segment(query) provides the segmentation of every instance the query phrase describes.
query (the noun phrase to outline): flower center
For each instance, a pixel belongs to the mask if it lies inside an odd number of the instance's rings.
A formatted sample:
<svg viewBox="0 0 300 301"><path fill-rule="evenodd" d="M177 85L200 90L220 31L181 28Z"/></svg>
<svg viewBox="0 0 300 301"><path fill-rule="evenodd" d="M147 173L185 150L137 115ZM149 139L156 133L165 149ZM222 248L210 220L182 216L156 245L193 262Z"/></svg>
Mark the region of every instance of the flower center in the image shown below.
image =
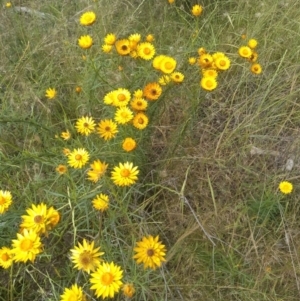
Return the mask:
<svg viewBox="0 0 300 301"><path fill-rule="evenodd" d="M165 68L168 69L172 69L173 65L171 62L166 62L165 64Z"/></svg>
<svg viewBox="0 0 300 301"><path fill-rule="evenodd" d="M79 162L82 158L82 155L78 154L75 156L76 161L77 159Z"/></svg>
<svg viewBox="0 0 300 301"><path fill-rule="evenodd" d="M124 51L127 51L128 47L126 45L122 45L121 49Z"/></svg>
<svg viewBox="0 0 300 301"><path fill-rule="evenodd" d="M40 215L36 215L34 218L34 222L38 224L42 223L43 221L43 217Z"/></svg>
<svg viewBox="0 0 300 301"><path fill-rule="evenodd" d="M153 95L156 95L157 93L156 89L153 89L149 92Z"/></svg>
<svg viewBox="0 0 300 301"><path fill-rule="evenodd" d="M143 118L139 118L138 121L139 124L144 124L144 122Z"/></svg>
<svg viewBox="0 0 300 301"><path fill-rule="evenodd" d="M154 254L155 253L153 249L148 249L147 251L147 255L150 257L152 257Z"/></svg>
<svg viewBox="0 0 300 301"><path fill-rule="evenodd" d="M8 254L7 253L3 253L1 257L1 260L4 261L8 261L10 258Z"/></svg>
<svg viewBox="0 0 300 301"><path fill-rule="evenodd" d="M0 205L1 205L5 204L6 200L3 196L0 196Z"/></svg>
<svg viewBox="0 0 300 301"><path fill-rule="evenodd" d="M86 122L82 125L86 128L90 127L89 126L89 123Z"/></svg>
<svg viewBox="0 0 300 301"><path fill-rule="evenodd" d="M108 126L106 126L105 129L105 131L109 132L110 130L111 132L111 128Z"/></svg>
<svg viewBox="0 0 300 301"><path fill-rule="evenodd" d="M220 60L219 64L221 65L219 66L225 66L226 64L225 60Z"/></svg>
<svg viewBox="0 0 300 301"><path fill-rule="evenodd" d="M90 264L92 260L91 255L89 252L85 251L86 252L83 252L80 256L79 260L82 265L86 267L87 266Z"/></svg>
<svg viewBox="0 0 300 301"><path fill-rule="evenodd" d="M124 170L121 170L121 176L124 177L128 177L130 174L130 170L126 169L122 169Z"/></svg>
<svg viewBox="0 0 300 301"><path fill-rule="evenodd" d="M209 86L209 88L213 87L213 82L211 80L207 80L206 84L208 88Z"/></svg>
<svg viewBox="0 0 300 301"><path fill-rule="evenodd" d="M21 243L20 244L20 248L22 251L26 251L30 250L33 246L33 242L29 239L25 239L27 238L23 239Z"/></svg>
<svg viewBox="0 0 300 301"><path fill-rule="evenodd" d="M126 96L125 95L121 93L120 95L119 93L117 97L119 101L123 101L126 100Z"/></svg>
<svg viewBox="0 0 300 301"><path fill-rule="evenodd" d="M113 275L111 273L107 272L103 274L101 278L102 282L102 284L106 285L110 285L113 281Z"/></svg>
<svg viewBox="0 0 300 301"><path fill-rule="evenodd" d="M146 54L147 55L151 53L151 50L149 48L145 48L144 50L144 54Z"/></svg>

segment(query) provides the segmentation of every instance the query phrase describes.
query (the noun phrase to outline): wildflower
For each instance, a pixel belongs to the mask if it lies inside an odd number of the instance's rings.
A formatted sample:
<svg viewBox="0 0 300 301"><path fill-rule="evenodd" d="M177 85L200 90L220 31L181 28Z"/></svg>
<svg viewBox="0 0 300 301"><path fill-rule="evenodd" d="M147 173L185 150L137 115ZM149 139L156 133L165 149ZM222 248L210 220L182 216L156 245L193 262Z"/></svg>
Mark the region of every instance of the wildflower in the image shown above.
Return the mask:
<svg viewBox="0 0 300 301"><path fill-rule="evenodd" d="M137 59L139 57L137 51L135 50L131 50L130 55L132 58Z"/></svg>
<svg viewBox="0 0 300 301"><path fill-rule="evenodd" d="M133 119L133 123L134 127L135 127L140 130L141 130L147 127L149 120L148 118L144 113L140 112L138 113L137 113Z"/></svg>
<svg viewBox="0 0 300 301"><path fill-rule="evenodd" d="M47 211L47 217L46 217L49 222L48 224L47 222L47 230L50 230L56 226L60 220L60 215L58 211L53 207L51 206Z"/></svg>
<svg viewBox="0 0 300 301"><path fill-rule="evenodd" d="M133 94L135 98L142 98L143 94L143 91L140 89L137 90L133 92L135 93Z"/></svg>
<svg viewBox="0 0 300 301"><path fill-rule="evenodd" d="M85 26L89 26L93 24L96 20L96 14L94 12L90 11L88 12L86 12L81 15L80 20L80 24Z"/></svg>
<svg viewBox="0 0 300 301"><path fill-rule="evenodd" d="M13 260L17 262L26 262L29 260L33 263L35 259L37 254L41 253L42 249L42 246L39 235L33 230L31 230L23 229L23 234L17 233L17 238L16 240L12 240L12 252L14 256Z"/></svg>
<svg viewBox="0 0 300 301"><path fill-rule="evenodd" d="M164 75L162 76L158 79L158 83L163 86L168 84L169 82L170 84L171 78L169 75Z"/></svg>
<svg viewBox="0 0 300 301"><path fill-rule="evenodd" d="M6 8L10 8L12 6L11 2L7 2L5 5Z"/></svg>
<svg viewBox="0 0 300 301"><path fill-rule="evenodd" d="M252 64L250 69L252 73L257 74L261 74L262 72L262 68L260 64L256 63L254 64Z"/></svg>
<svg viewBox="0 0 300 301"><path fill-rule="evenodd" d="M167 56L166 56L160 61L159 68L163 73L168 74L172 73L175 70L177 63L175 59L171 57Z"/></svg>
<svg viewBox="0 0 300 301"><path fill-rule="evenodd" d="M103 252L99 252L100 248L101 247L95 248L94 247L94 241L90 243L89 243L84 239L82 244L78 243L78 246L76 246L72 249L70 250L72 254L71 256L71 260L75 265L74 267L78 269L78 270L82 270L88 273L95 270L100 264L101 259L99 258L105 253Z"/></svg>
<svg viewBox="0 0 300 301"><path fill-rule="evenodd" d="M63 131L60 136L62 137L60 138L63 138L65 140L69 140L71 137L71 135L69 131L67 129L64 133Z"/></svg>
<svg viewBox="0 0 300 301"><path fill-rule="evenodd" d="M161 87L158 83L154 82L150 83L149 83L144 87L143 91L143 95L149 100L157 100L160 96L162 92L162 88Z"/></svg>
<svg viewBox="0 0 300 301"><path fill-rule="evenodd" d="M136 141L132 138L128 137L123 141L122 146L123 150L124 150L128 152L133 151L136 147Z"/></svg>
<svg viewBox="0 0 300 301"><path fill-rule="evenodd" d="M153 59L152 64L153 68L157 69L155 70L160 70L160 67L161 61L165 58L167 57L164 55L159 55L157 56Z"/></svg>
<svg viewBox="0 0 300 301"><path fill-rule="evenodd" d="M154 41L154 36L152 34L148 34L146 37L146 41L151 43L152 42Z"/></svg>
<svg viewBox="0 0 300 301"><path fill-rule="evenodd" d="M190 57L188 60L188 61L190 65L194 65L196 62L196 58L194 57Z"/></svg>
<svg viewBox="0 0 300 301"><path fill-rule="evenodd" d="M81 93L82 92L82 88L80 86L76 86L75 90L77 94L78 93Z"/></svg>
<svg viewBox="0 0 300 301"><path fill-rule="evenodd" d="M101 48L104 53L110 53L112 50L113 45L112 47L112 45L104 44Z"/></svg>
<svg viewBox="0 0 300 301"><path fill-rule="evenodd" d="M141 98L135 98L131 101L130 105L133 110L140 111L145 111L147 109L148 103L145 99Z"/></svg>
<svg viewBox="0 0 300 301"><path fill-rule="evenodd" d="M56 89L54 88L48 88L46 91L45 96L49 99L54 99L56 97L57 93Z"/></svg>
<svg viewBox="0 0 300 301"><path fill-rule="evenodd" d="M121 124L125 124L129 122L133 117L133 113L128 107L124 106L119 108L118 108L115 114L115 118L114 119L117 123Z"/></svg>
<svg viewBox="0 0 300 301"><path fill-rule="evenodd" d="M89 153L83 148L77 148L79 149L74 149L68 156L68 163L71 167L76 168L81 168L86 164L89 159Z"/></svg>
<svg viewBox="0 0 300 301"><path fill-rule="evenodd" d="M290 194L292 192L293 188L293 184L287 181L284 181L280 182L279 186L279 190L284 194Z"/></svg>
<svg viewBox="0 0 300 301"><path fill-rule="evenodd" d="M139 43L141 39L141 35L137 33L133 34L131 34L128 39L129 41L130 50L133 51L137 49L138 43Z"/></svg>
<svg viewBox="0 0 300 301"><path fill-rule="evenodd" d="M3 269L8 269L11 265L13 261L13 255L11 249L10 249L6 247L2 247L0 250L0 267L5 268Z"/></svg>
<svg viewBox="0 0 300 301"><path fill-rule="evenodd" d="M95 123L92 117L82 117L77 120L75 127L77 130L77 132L83 135L87 136L91 134L94 131L95 127Z"/></svg>
<svg viewBox="0 0 300 301"><path fill-rule="evenodd" d="M252 53L252 54L248 59L251 63L255 63L257 61L258 57L258 53L253 50Z"/></svg>
<svg viewBox="0 0 300 301"><path fill-rule="evenodd" d="M192 8L192 14L197 17L198 16L200 16L203 10L203 9L201 5L194 5Z"/></svg>
<svg viewBox="0 0 300 301"><path fill-rule="evenodd" d="M93 40L91 36L89 35L83 35L85 36L81 36L78 40L78 43L81 48L84 49L88 49L92 46L93 42Z"/></svg>
<svg viewBox="0 0 300 301"><path fill-rule="evenodd" d="M246 46L241 46L238 51L239 55L244 58L250 58L252 54L252 51L250 47Z"/></svg>
<svg viewBox="0 0 300 301"><path fill-rule="evenodd" d="M134 288L133 284L129 283L127 283L123 285L122 290L124 295L128 298L132 298L132 296L133 296L135 292L135 288Z"/></svg>
<svg viewBox="0 0 300 301"><path fill-rule="evenodd" d="M145 43L141 43L137 46L137 50L138 56L145 60L149 60L152 59L155 54L155 50L154 46L151 43L147 42L143 42Z"/></svg>
<svg viewBox="0 0 300 301"><path fill-rule="evenodd" d="M116 41L116 36L114 34L110 33L111 34L107 34L104 39L105 44L110 45L114 45L114 44Z"/></svg>
<svg viewBox="0 0 300 301"><path fill-rule="evenodd" d="M115 106L119 107L123 106L127 106L131 98L131 94L130 93L127 89L120 88L116 90L115 90L113 94L111 96L113 100L112 105Z"/></svg>
<svg viewBox="0 0 300 301"><path fill-rule="evenodd" d="M127 162L123 163L125 164L119 163L119 166L114 167L114 168L111 174L111 178L113 181L115 185L122 186L129 186L133 184L137 181L138 177L137 176L139 172L138 167L133 167L133 163Z"/></svg>
<svg viewBox="0 0 300 301"><path fill-rule="evenodd" d="M172 4L176 1L174 0L168 0L169 3Z"/></svg>
<svg viewBox="0 0 300 301"><path fill-rule="evenodd" d="M218 74L218 72L216 70L212 69L203 69L202 73L204 77L210 77L217 78Z"/></svg>
<svg viewBox="0 0 300 301"><path fill-rule="evenodd" d="M204 68L208 68L212 66L213 60L213 59L212 55L205 53L203 54L199 57L199 58L198 62L200 66L200 67Z"/></svg>
<svg viewBox="0 0 300 301"><path fill-rule="evenodd" d="M184 79L184 75L180 72L173 72L170 76L170 78L174 81L172 82L178 83L182 83Z"/></svg>
<svg viewBox="0 0 300 301"><path fill-rule="evenodd" d="M164 245L159 241L159 236L154 237L150 235L150 236L142 238L142 241L137 242L136 246L133 250L137 253L132 257L137 261L138 265L139 263L143 263L144 264L144 268L148 268L155 269L161 266L162 262L165 262L166 249Z"/></svg>
<svg viewBox="0 0 300 301"><path fill-rule="evenodd" d="M98 194L92 201L93 207L97 210L102 211L102 212L108 209L109 205L109 199L108 195L104 194Z"/></svg>
<svg viewBox="0 0 300 301"><path fill-rule="evenodd" d="M212 77L203 77L200 82L201 87L204 89L208 91L212 91L213 90L217 87L217 83L216 78Z"/></svg>
<svg viewBox="0 0 300 301"><path fill-rule="evenodd" d="M256 48L258 43L257 40L253 39L250 39L248 42L248 47L252 49L255 49Z"/></svg>
<svg viewBox="0 0 300 301"><path fill-rule="evenodd" d="M110 119L104 119L106 120L101 120L98 125L98 129L97 130L99 135L105 140L109 140L115 137L116 133L118 133L117 124L115 123Z"/></svg>
<svg viewBox="0 0 300 301"><path fill-rule="evenodd" d="M82 290L82 288L77 286L77 284L73 284L71 288L65 288L63 293L60 297L60 301L85 301L86 299L86 298Z"/></svg>
<svg viewBox="0 0 300 301"><path fill-rule="evenodd" d="M70 149L66 148L64 148L63 151L62 151L65 156L67 156L71 153Z"/></svg>
<svg viewBox="0 0 300 301"><path fill-rule="evenodd" d="M88 181L89 180L95 183L99 181L100 178L104 175L106 171L108 166L109 165L104 162L99 161L101 160L96 160L90 165L91 169L87 172L88 177Z"/></svg>
<svg viewBox="0 0 300 301"><path fill-rule="evenodd" d="M123 39L121 40L117 40L115 43L116 50L118 53L119 54L125 56L123 55L128 55L130 53L129 40L127 39Z"/></svg>
<svg viewBox="0 0 300 301"><path fill-rule="evenodd" d="M227 56L223 56L221 57L217 57L214 61L215 65L217 68L217 69L221 70L225 70L229 69L230 65L230 61L228 57Z"/></svg>
<svg viewBox="0 0 300 301"><path fill-rule="evenodd" d="M104 103L107 105L112 105L116 96L116 90L114 91L112 91L108 93L104 96Z"/></svg>
<svg viewBox="0 0 300 301"><path fill-rule="evenodd" d="M2 214L6 212L10 206L12 202L12 197L11 192L7 191L0 190L0 214Z"/></svg>
<svg viewBox="0 0 300 301"><path fill-rule="evenodd" d="M103 299L107 297L114 298L115 293L119 292L122 282L121 280L123 276L123 272L120 267L114 264L113 262L109 263L104 262L99 266L95 272L91 274L90 283L92 284L91 289L94 290L97 297L102 297Z"/></svg>
<svg viewBox="0 0 300 301"><path fill-rule="evenodd" d="M60 164L56 167L56 171L61 175L66 173L67 171L67 166L62 164Z"/></svg>

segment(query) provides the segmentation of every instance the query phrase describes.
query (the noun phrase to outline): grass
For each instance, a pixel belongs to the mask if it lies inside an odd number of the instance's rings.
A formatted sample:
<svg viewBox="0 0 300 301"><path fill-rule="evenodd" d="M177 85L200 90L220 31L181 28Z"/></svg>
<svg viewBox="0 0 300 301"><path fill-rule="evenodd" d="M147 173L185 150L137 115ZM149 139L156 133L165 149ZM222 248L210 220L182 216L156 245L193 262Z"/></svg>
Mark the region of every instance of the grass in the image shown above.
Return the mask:
<svg viewBox="0 0 300 301"><path fill-rule="evenodd" d="M10 190L14 201L8 211L0 217L0 246L10 246L18 231L22 216L31 205L43 202L59 211L62 221L43 239L44 250L33 263L18 263L8 270L0 269L0 300L59 300L65 288L75 283L82 286L89 300L97 300L90 287L88 274L74 269L70 259L70 250L84 238L91 240L105 252L105 261L115 261L124 271L123 282L132 282L137 290L132 300L298 300L300 292L299 229L298 214L299 144L299 37L300 27L296 0L277 1L203 1L204 13L197 19L190 14L190 7L198 1L177 1L171 5L166 1L41 1L12 1L12 8L5 8L5 2L1 2L0 47L0 150L1 190ZM105 144L95 135L84 137L77 134L73 124L82 116L91 115L98 121L111 113L110 108L103 106L103 97L110 91L121 86L133 91L158 78L149 62L114 55L109 57L100 51L104 35L112 32L121 38L137 32L145 36L152 32L157 53L170 55L178 61L177 70L185 74L184 83L167 87L159 101L150 105L150 126L139 132L132 128L120 131L118 138ZM64 147L89 149L92 158L103 158L111 167L119 162L132 161L140 168L139 181L135 185L123 189L112 184L108 176L96 184L87 181L85 171L70 168L66 175L58 175L54 168L66 161L61 151ZM188 57L196 56L198 47L205 47L208 52L224 51L231 60L231 69L219 75L217 89L209 93L200 88L199 68L188 64ZM134 244L145 235L158 235L167 248L167 263L159 270L146 270L132 260ZM238 56L237 51L250 37L258 40L259 61L264 73L256 76L249 71L250 64ZM101 191L110 195L110 210L101 215L92 208L91 200ZM97 14L97 21L90 29L79 25L79 16L90 9ZM120 143L129 134L138 139L138 148L132 153L121 152ZM93 36L94 46L85 52L77 46L77 37L89 33ZM278 190L278 183L286 179L294 184L294 192L284 197ZM58 89L58 99L47 100L44 95L49 86ZM47 14L43 17L33 12L20 14L15 6L22 6ZM68 128L73 139L66 141L55 137ZM285 167L288 159L292 159L295 165L289 172ZM75 93L75 86L82 86L82 94ZM114 300L124 300L121 292ZM254 154L254 147L264 151ZM248 35L246 40L241 39L242 34Z"/></svg>

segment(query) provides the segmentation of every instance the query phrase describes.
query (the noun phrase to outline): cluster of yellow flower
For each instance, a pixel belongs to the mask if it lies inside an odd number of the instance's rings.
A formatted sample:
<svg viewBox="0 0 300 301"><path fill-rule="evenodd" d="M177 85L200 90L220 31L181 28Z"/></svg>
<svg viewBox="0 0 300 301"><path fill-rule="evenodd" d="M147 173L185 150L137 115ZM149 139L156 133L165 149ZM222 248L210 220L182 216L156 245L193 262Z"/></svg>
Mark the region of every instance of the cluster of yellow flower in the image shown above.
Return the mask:
<svg viewBox="0 0 300 301"><path fill-rule="evenodd" d="M253 74L261 74L262 72L262 68L260 64L258 62L257 64L258 54L256 48L258 44L257 40L253 39L248 40L248 44L240 47L238 51L239 55L251 63L251 65L250 69Z"/></svg>

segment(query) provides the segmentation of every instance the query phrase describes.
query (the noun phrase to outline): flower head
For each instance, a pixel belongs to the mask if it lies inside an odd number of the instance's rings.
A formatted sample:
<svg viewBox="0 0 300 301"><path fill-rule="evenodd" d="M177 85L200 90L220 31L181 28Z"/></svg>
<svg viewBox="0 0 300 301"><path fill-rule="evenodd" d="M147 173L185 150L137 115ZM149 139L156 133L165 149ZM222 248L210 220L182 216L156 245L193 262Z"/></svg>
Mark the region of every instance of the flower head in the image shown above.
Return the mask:
<svg viewBox="0 0 300 301"><path fill-rule="evenodd" d="M63 131L60 136L62 137L60 138L63 138L65 140L69 140L71 137L71 135L69 131L67 129L64 133Z"/></svg>
<svg viewBox="0 0 300 301"><path fill-rule="evenodd" d="M252 73L257 74L261 74L262 72L262 68L260 64L256 63L254 64L252 64L250 69Z"/></svg>
<svg viewBox="0 0 300 301"><path fill-rule="evenodd" d="M118 53L119 54L125 56L123 55L127 55L129 54L131 50L130 47L130 43L128 39L120 39L122 40L117 40L115 43L116 50Z"/></svg>
<svg viewBox="0 0 300 301"><path fill-rule="evenodd" d="M290 194L292 192L293 188L293 184L287 181L284 181L280 182L279 186L279 190L284 194Z"/></svg>
<svg viewBox="0 0 300 301"><path fill-rule="evenodd" d="M127 283L123 285L122 290L124 295L128 298L132 298L132 296L133 296L135 292L135 288L134 288L133 284L129 283Z"/></svg>
<svg viewBox="0 0 300 301"><path fill-rule="evenodd" d="M49 99L54 99L56 97L57 93L56 89L54 88L48 88L46 91L45 96Z"/></svg>
<svg viewBox="0 0 300 301"><path fill-rule="evenodd" d="M112 47L112 45L104 44L103 44L101 48L104 53L110 53L112 50L113 45Z"/></svg>
<svg viewBox="0 0 300 301"><path fill-rule="evenodd" d="M5 5L6 8L10 8L12 6L11 2L7 2Z"/></svg>
<svg viewBox="0 0 300 301"><path fill-rule="evenodd" d="M146 41L152 43L154 40L154 36L152 34L148 34L146 37Z"/></svg>
<svg viewBox="0 0 300 301"><path fill-rule="evenodd" d="M130 105L133 110L140 111L144 111L146 110L148 106L148 102L145 99L141 98L135 98L131 101Z"/></svg>
<svg viewBox="0 0 300 301"><path fill-rule="evenodd" d="M203 77L200 82L201 87L205 90L210 91L214 90L217 86L217 82L215 77Z"/></svg>
<svg viewBox="0 0 300 301"><path fill-rule="evenodd" d="M49 224L47 226L47 230L50 230L57 225L60 220L60 215L58 211L53 207L51 206L47 211L47 219L49 222Z"/></svg>
<svg viewBox="0 0 300 301"><path fill-rule="evenodd" d="M258 43L257 40L253 39L250 39L248 42L248 47L252 48L250 49L255 49L256 48Z"/></svg>
<svg viewBox="0 0 300 301"><path fill-rule="evenodd" d="M225 70L229 69L230 65L230 61L228 57L224 55L225 56L220 56L215 59L214 62L215 65L218 70Z"/></svg>
<svg viewBox="0 0 300 301"><path fill-rule="evenodd" d="M212 55L208 54L209 53L205 53L201 55L200 56L198 62L200 66L200 67L205 68L209 68L211 67L213 62L213 58Z"/></svg>
<svg viewBox="0 0 300 301"><path fill-rule="evenodd" d="M119 292L122 282L121 280L123 276L123 272L120 267L114 264L113 262L109 263L104 262L99 266L95 272L91 274L90 283L92 284L91 289L95 291L96 296L104 298L108 297L113 298L115 293Z"/></svg>
<svg viewBox="0 0 300 301"><path fill-rule="evenodd" d="M42 249L42 246L39 235L33 230L31 230L23 229L23 234L17 233L17 238L16 240L12 240L12 252L14 256L13 260L17 262L26 262L29 260L33 263L35 259L37 254L41 253Z"/></svg>
<svg viewBox="0 0 300 301"><path fill-rule="evenodd" d="M0 250L0 267L5 268L3 269L8 269L11 265L13 261L13 255L11 249L10 249L6 247L2 247Z"/></svg>
<svg viewBox="0 0 300 301"><path fill-rule="evenodd" d="M154 46L150 43L149 42L146 42L138 44L137 49L138 56L145 60L149 60L152 59L155 54L155 50Z"/></svg>
<svg viewBox="0 0 300 301"><path fill-rule="evenodd" d="M70 250L72 254L71 256L71 260L75 265L74 267L78 269L78 270L82 270L88 273L95 270L100 264L101 259L99 258L105 253L103 252L99 252L100 248L101 247L95 248L94 247L94 242L89 243L84 239L82 244L78 243L78 246L76 246L72 249Z"/></svg>
<svg viewBox="0 0 300 301"><path fill-rule="evenodd" d="M88 49L92 46L93 42L93 40L91 36L89 35L83 35L85 36L81 36L78 40L78 45L83 49Z"/></svg>
<svg viewBox="0 0 300 301"><path fill-rule="evenodd" d="M139 89L135 91L134 90L133 96L136 98L142 98L143 96L143 90Z"/></svg>
<svg viewBox="0 0 300 301"><path fill-rule="evenodd" d="M111 178L113 181L115 185L122 186L129 186L135 183L138 179L137 174L138 176L139 172L138 167L133 167L133 163L125 162L124 164L120 163L119 162L119 166L115 166L111 174Z"/></svg>
<svg viewBox="0 0 300 301"><path fill-rule="evenodd" d="M10 206L12 202L12 197L11 192L7 191L0 190L0 214L2 214L6 212Z"/></svg>
<svg viewBox="0 0 300 301"><path fill-rule="evenodd" d="M250 58L252 54L252 51L250 47L246 46L241 46L238 51L239 55L244 58Z"/></svg>
<svg viewBox="0 0 300 301"><path fill-rule="evenodd" d="M190 65L194 65L196 63L197 59L194 57L190 57L188 60L188 61Z"/></svg>
<svg viewBox="0 0 300 301"><path fill-rule="evenodd" d="M83 148L77 148L79 149L74 149L68 156L68 163L71 167L76 168L81 168L88 162L89 158L89 153Z"/></svg>
<svg viewBox="0 0 300 301"><path fill-rule="evenodd" d="M192 14L195 16L200 16L203 10L202 6L200 5L194 5L192 8Z"/></svg>
<svg viewBox="0 0 300 301"><path fill-rule="evenodd" d="M60 297L60 301L85 301L86 299L81 287L78 287L77 284L73 284L71 288L65 288L63 293Z"/></svg>
<svg viewBox="0 0 300 301"><path fill-rule="evenodd" d="M129 122L133 117L133 113L128 107L124 106L119 108L118 108L115 114L115 118L114 118L117 123L121 124L125 124Z"/></svg>
<svg viewBox="0 0 300 301"><path fill-rule="evenodd" d="M97 131L101 138L102 138L105 140L109 140L115 137L116 134L118 133L117 124L110 119L104 119L106 120L101 120L98 125Z"/></svg>
<svg viewBox="0 0 300 301"><path fill-rule="evenodd" d="M75 127L77 130L77 132L83 135L87 136L91 134L95 129L95 123L92 117L82 117L77 120Z"/></svg>
<svg viewBox="0 0 300 301"><path fill-rule="evenodd" d="M162 92L162 88L161 87L158 83L154 82L150 83L149 83L144 87L143 94L148 100L157 100L160 96Z"/></svg>
<svg viewBox="0 0 300 301"><path fill-rule="evenodd" d="M114 45L114 44L116 41L116 36L114 34L110 33L111 34L107 34L104 39L104 43L108 45Z"/></svg>
<svg viewBox="0 0 300 301"><path fill-rule="evenodd" d="M67 156L71 153L70 149L66 148L64 148L63 151L62 151L65 156Z"/></svg>
<svg viewBox="0 0 300 301"><path fill-rule="evenodd" d="M112 97L112 105L115 106L119 107L126 106L129 102L131 98L131 94L129 90L123 88L119 88L116 90L112 91L113 93L109 96Z"/></svg>
<svg viewBox="0 0 300 301"><path fill-rule="evenodd" d="M123 141L122 146L123 150L127 151L125 152L130 152L134 150L135 149L137 144L135 140L132 138L128 137Z"/></svg>
<svg viewBox="0 0 300 301"><path fill-rule="evenodd" d="M177 64L176 60L173 58L168 56L164 56L159 63L159 68L163 73L168 74L172 73L175 69Z"/></svg>
<svg viewBox="0 0 300 301"><path fill-rule="evenodd" d="M88 181L89 180L95 183L99 181L100 178L104 175L106 171L108 166L109 165L104 162L99 161L101 160L96 160L90 165L91 169L87 172L88 177Z"/></svg>
<svg viewBox="0 0 300 301"><path fill-rule="evenodd" d="M218 74L218 72L214 69L203 69L202 71L203 77L210 77L217 78Z"/></svg>
<svg viewBox="0 0 300 301"><path fill-rule="evenodd" d="M173 82L178 83L182 83L184 79L184 75L180 72L174 72L170 75L170 79L171 78Z"/></svg>
<svg viewBox="0 0 300 301"><path fill-rule="evenodd" d="M133 123L134 127L135 127L140 130L142 130L146 128L148 124L149 120L147 116L142 112L140 112L136 114L133 119Z"/></svg>
<svg viewBox="0 0 300 301"><path fill-rule="evenodd" d="M90 11L88 12L86 12L81 15L80 20L80 24L85 26L89 26L93 24L96 20L96 14L94 12Z"/></svg>
<svg viewBox="0 0 300 301"><path fill-rule="evenodd" d="M104 194L98 194L92 201L93 207L97 210L102 211L102 212L108 209L109 205L109 199L108 195Z"/></svg>
<svg viewBox="0 0 300 301"><path fill-rule="evenodd" d="M60 164L56 167L56 171L61 175L66 173L67 171L67 166L62 164Z"/></svg>
<svg viewBox="0 0 300 301"><path fill-rule="evenodd" d="M159 240L159 236L154 237L150 235L151 236L145 237L143 237L142 241L137 242L136 246L133 250L137 253L132 257L137 261L138 265L139 263L143 263L144 264L144 268L148 268L155 269L161 266L162 262L166 261L165 260L166 250L165 245L162 244Z"/></svg>
<svg viewBox="0 0 300 301"><path fill-rule="evenodd" d="M163 75L159 78L158 83L163 86L164 86L170 83L171 79L171 78L170 76L165 74L166 75Z"/></svg>

